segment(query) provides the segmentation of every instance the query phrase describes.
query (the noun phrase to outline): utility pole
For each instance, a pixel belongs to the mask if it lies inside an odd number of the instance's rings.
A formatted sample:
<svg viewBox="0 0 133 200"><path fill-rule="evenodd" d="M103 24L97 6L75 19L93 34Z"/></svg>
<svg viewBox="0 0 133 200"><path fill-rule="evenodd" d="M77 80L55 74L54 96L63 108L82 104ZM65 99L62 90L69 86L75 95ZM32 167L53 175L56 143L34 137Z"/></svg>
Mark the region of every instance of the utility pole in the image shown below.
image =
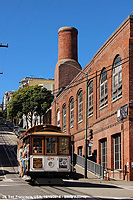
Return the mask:
<svg viewBox="0 0 133 200"><path fill-rule="evenodd" d="M0 44L0 47L7 47L8 49L8 43L5 45L4 46L1 42ZM0 72L0 74L3 74L3 72Z"/></svg>
<svg viewBox="0 0 133 200"><path fill-rule="evenodd" d="M4 46L1 42L0 45L0 47L8 47L8 43L5 45Z"/></svg>

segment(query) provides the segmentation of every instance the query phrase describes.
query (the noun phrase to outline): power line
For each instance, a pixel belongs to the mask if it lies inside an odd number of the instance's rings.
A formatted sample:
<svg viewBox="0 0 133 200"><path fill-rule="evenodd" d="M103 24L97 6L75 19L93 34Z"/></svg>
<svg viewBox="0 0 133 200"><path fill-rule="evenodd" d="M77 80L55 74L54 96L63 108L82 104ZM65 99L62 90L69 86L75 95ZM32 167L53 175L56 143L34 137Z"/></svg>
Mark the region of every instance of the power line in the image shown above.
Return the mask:
<svg viewBox="0 0 133 200"><path fill-rule="evenodd" d="M67 90L77 86L78 85L79 85L86 82L86 80L81 79L79 80L83 80L83 81L72 86L67 87L66 85L66 88L62 91L65 92ZM89 81L91 81L95 78L101 75L101 73L100 73L96 75L94 74L96 73L93 73L88 76L88 77L93 75L95 75L88 80ZM13 105L21 105L24 106L22 105L26 102L25 101L20 103L16 103ZM128 62L129 62L129 60L122 63L119 64L122 65L123 65L127 63ZM85 91L82 93L83 97L86 93L86 91ZM130 57L131 56L127 57L121 60L124 60ZM111 65L110 65L105 68L107 68L113 66ZM107 77L107 81L111 78L113 77L109 77L108 79ZM111 68L112 69L108 69L107 72L113 69ZM97 89L98 89L101 87L98 85ZM34 101L30 101L29 104L30 102L34 103ZM99 72L103 71L101 70L97 71ZM57 117L55 117L51 120L53 120ZM122 66L123 69L125 66ZM69 105L68 107L65 108L68 109ZM115 66L117 67L120 65ZM73 101L75 102L78 100ZM131 61L133 59L132 57ZM53 100L56 101L56 100L57 99ZM61 113L62 115L62 112Z"/></svg>
<svg viewBox="0 0 133 200"><path fill-rule="evenodd" d="M21 35L22 34L26 31L28 30L28 29L37 19L38 18L47 10L54 0L50 0L50 2L44 7L43 8L39 13L39 14L34 17L34 19L32 19L32 20L26 27L25 25L25 29L24 27L22 31L21 30L21 34L17 35L19 36L14 38L16 39L14 40L9 41L11 42L15 41L19 38L17 37L20 37ZM26 16L26 17L24 17L23 20L24 22L24 18L25 18L32 12L40 2L38 1L36 5L35 3L35 5L29 12ZM21 24L19 23L17 26L18 26Z"/></svg>
<svg viewBox="0 0 133 200"><path fill-rule="evenodd" d="M86 80L80 79L79 80L74 82L74 83L77 82L77 84L70 86L67 87L66 85L65 88L62 92L65 92L67 90L77 86L81 84L86 82ZM95 73L90 74L88 77L92 77L87 80L90 82L95 78L101 75L101 71L103 70L98 70L100 71L96 71L100 73L96 75L95 74ZM129 60L122 63L119 64L121 65L117 65L115 68L119 66L122 65L127 64L125 63L129 62ZM14 105L21 105L26 102L20 102L22 103L17 103ZM131 56L127 57L121 60L121 61L126 59L130 57ZM112 65L110 65L104 68L112 67ZM107 72L112 70L112 68L105 71L107 71ZM109 77L109 78L106 79L108 80L113 77ZM99 86L96 88L98 89L101 87ZM122 66L123 69L125 66ZM83 94L84 95L86 92L83 93ZM53 100L56 101L56 100L57 99ZM94 75L93 77L91 76ZM32 102L34 102L33 100Z"/></svg>
<svg viewBox="0 0 133 200"><path fill-rule="evenodd" d="M63 92L64 92L68 89L72 88L82 83L86 82L86 80L85 80L80 83L70 87L66 88ZM97 77L101 75L102 74L100 74L93 76L90 80L89 78L90 81ZM129 62L129 60L124 62L120 64L121 65L126 64L128 62ZM107 77L107 81L112 78L112 76L108 78ZM85 90L82 94L83 94L83 97L86 93L86 92ZM70 105L66 106L66 109L70 108L69 107L69 106ZM97 89L101 88L100 87L99 83ZM52 120L56 119L56 115L55 117L50 120ZM60 111L60 114L63 114L63 111ZM108 71L113 70L111 69L113 68L106 70ZM75 102L78 100L76 99L74 102ZM123 69L125 66L122 66ZM53 101L56 102L56 99ZM103 70L99 70L99 72L101 71ZM123 60L126 59L125 57ZM132 57L131 61L133 59ZM116 67L120 66L118 65ZM65 102L62 104L63 105ZM94 73L93 72L93 74L94 74ZM83 91L83 90L82 89L82 91ZM71 98L71 97L70 96L70 98Z"/></svg>
<svg viewBox="0 0 133 200"><path fill-rule="evenodd" d="M8 26L8 25L12 19L18 9L22 3L23 0L21 0L18 4L17 6L10 17L9 18L9 19L5 25L3 29L2 27L2 32L1 30L0 35Z"/></svg>
<svg viewBox="0 0 133 200"><path fill-rule="evenodd" d="M73 84L75 84L73 83L79 82L79 85L80 84L86 81L85 79L84 81L82 80L86 78L85 77L80 79L79 79L72 82L68 85L66 86L62 86L66 89L63 90L63 92L68 89L69 89L78 85L78 84L77 84L73 86L68 86ZM113 66L111 65L107 65L109 66L104 67L100 70L97 71L97 73L100 73L96 76L100 76L101 74L101 70L102 72L103 68L107 69ZM96 72L92 73L88 75L89 80L93 79L94 77L91 76L95 75ZM121 61L123 61L131 57L133 54L131 54L131 55L122 59ZM129 60L127 61L119 64L121 65L126 63L130 61ZM62 88L57 88L59 89L55 89L54 92L57 90L58 91ZM106 70L107 72L111 70L112 70L112 68L108 70ZM117 66L113 67L115 68L119 66L118 64ZM83 72L80 73L79 71L79 75ZM56 95L58 93L57 91ZM69 64L68 65L69 67ZM90 77L92 78L89 78Z"/></svg>
<svg viewBox="0 0 133 200"><path fill-rule="evenodd" d="M24 21L26 20L29 15L34 11L32 10L35 10L40 2L40 0L38 0L34 6L33 4L33 6L23 18L21 22L20 22L15 26L17 27Z"/></svg>

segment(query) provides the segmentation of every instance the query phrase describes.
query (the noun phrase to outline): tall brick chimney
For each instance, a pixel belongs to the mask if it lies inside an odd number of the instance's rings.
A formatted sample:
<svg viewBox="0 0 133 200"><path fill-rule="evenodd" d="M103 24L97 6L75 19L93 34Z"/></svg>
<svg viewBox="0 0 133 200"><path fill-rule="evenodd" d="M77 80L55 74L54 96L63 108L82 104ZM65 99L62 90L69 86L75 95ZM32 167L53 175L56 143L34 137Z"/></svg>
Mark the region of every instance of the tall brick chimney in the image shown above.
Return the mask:
<svg viewBox="0 0 133 200"><path fill-rule="evenodd" d="M58 50L58 61L62 59L73 59L77 61L78 60L77 55L77 38L78 30L73 27L63 27L58 30L59 37Z"/></svg>
<svg viewBox="0 0 133 200"><path fill-rule="evenodd" d="M58 47L58 61L56 65L55 72L55 93L56 93L63 87L68 85L79 72L76 68L80 69L81 71L81 67L79 63L78 64L77 46L77 38L78 32L76 28L72 27L61 27L58 31L59 36ZM73 66L77 67L75 68Z"/></svg>

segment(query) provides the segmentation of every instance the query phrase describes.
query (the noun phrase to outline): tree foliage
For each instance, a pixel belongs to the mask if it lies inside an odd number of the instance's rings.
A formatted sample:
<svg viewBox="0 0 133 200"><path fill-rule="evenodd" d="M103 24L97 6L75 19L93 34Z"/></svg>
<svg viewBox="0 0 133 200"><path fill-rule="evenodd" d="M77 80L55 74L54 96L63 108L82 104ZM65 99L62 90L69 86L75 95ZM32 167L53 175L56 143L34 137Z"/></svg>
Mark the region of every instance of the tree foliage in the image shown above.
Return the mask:
<svg viewBox="0 0 133 200"><path fill-rule="evenodd" d="M37 86L28 86L20 89L14 93L8 105L7 113L7 117L11 119L15 118L16 117L21 118L24 113L27 116L30 112L31 118L34 112L38 113L37 114L37 115L42 116L51 105L52 99L53 101L53 96L50 91L43 87L39 86L35 85Z"/></svg>

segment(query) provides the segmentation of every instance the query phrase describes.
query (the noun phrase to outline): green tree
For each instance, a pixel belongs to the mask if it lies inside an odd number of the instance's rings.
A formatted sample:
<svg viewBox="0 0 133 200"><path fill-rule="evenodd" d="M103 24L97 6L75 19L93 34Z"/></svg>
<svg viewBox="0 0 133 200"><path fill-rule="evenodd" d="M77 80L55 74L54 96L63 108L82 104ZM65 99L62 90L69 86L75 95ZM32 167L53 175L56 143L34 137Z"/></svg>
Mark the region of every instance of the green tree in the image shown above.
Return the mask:
<svg viewBox="0 0 133 200"><path fill-rule="evenodd" d="M50 91L45 88L35 85L37 86L30 86L19 89L18 91L14 93L9 103L7 111L7 117L13 120L15 118L22 118L22 115L25 114L26 118L26 122L28 117L29 117L31 124L32 127L32 117L35 112L41 117L51 105L51 103L53 100L53 96Z"/></svg>

